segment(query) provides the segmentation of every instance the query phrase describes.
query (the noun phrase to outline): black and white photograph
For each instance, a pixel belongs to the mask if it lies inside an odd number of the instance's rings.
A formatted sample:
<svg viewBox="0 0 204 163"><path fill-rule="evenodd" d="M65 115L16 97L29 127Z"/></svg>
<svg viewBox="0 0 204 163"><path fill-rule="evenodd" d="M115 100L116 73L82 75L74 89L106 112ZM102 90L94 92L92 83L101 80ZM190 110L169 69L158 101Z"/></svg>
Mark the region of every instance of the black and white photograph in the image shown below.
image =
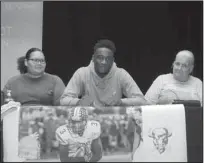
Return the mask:
<svg viewBox="0 0 204 163"><path fill-rule="evenodd" d="M1 157L1 162L203 162L203 1L29 1L1 1L1 8Z"/></svg>

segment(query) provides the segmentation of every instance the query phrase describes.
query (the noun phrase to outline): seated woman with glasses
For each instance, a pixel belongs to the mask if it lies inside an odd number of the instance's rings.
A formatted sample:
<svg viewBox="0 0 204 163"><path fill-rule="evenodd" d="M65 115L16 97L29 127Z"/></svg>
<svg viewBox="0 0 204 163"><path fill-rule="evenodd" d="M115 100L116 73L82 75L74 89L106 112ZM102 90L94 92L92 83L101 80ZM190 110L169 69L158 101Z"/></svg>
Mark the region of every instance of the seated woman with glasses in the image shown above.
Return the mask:
<svg viewBox="0 0 204 163"><path fill-rule="evenodd" d="M173 63L173 73L165 74L158 76L146 93L145 97L147 101L153 104L170 104L175 102L175 100L187 100L198 101L202 106L202 81L198 78L191 75L192 72L194 67L194 57L193 53L187 50L183 50L179 52L178 52L176 56L175 60Z"/></svg>
<svg viewBox="0 0 204 163"><path fill-rule="evenodd" d="M36 48L32 48L27 51L27 52L25 56L19 58L18 61L18 70L19 70L21 74L13 77L9 79L5 86L3 90L5 95L7 95L8 91L10 92L11 96L14 101L19 102L23 105L37 104L40 105L59 105L59 101L62 94L65 88L65 86L63 82L58 76L50 74L45 72L46 64L45 57L41 49Z"/></svg>

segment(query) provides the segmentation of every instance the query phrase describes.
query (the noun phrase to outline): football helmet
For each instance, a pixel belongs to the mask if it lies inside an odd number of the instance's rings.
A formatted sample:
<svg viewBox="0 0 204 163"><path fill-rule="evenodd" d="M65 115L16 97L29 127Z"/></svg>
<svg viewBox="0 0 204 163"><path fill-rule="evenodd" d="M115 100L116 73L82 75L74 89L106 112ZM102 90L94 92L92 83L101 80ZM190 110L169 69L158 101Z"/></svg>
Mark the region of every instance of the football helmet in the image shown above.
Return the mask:
<svg viewBox="0 0 204 163"><path fill-rule="evenodd" d="M69 113L68 120L69 123L68 124L73 133L80 135L80 136L83 135L84 130L86 126L88 118L88 110L87 112L86 108L82 107L74 107L73 109L72 107Z"/></svg>

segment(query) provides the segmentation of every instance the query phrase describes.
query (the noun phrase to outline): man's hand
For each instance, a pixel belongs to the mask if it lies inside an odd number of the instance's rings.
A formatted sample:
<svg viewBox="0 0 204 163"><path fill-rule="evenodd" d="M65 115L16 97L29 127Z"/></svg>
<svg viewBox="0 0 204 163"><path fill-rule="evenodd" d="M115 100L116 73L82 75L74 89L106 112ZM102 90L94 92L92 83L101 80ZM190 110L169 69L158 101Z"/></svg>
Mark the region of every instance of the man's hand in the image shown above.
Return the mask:
<svg viewBox="0 0 204 163"><path fill-rule="evenodd" d="M172 104L174 101L174 99L170 98L167 96L163 96L159 98L158 103L158 104L162 104L160 105L165 104Z"/></svg>
<svg viewBox="0 0 204 163"><path fill-rule="evenodd" d="M172 104L173 103L176 98L177 100L177 96L176 93L175 93L171 90L164 90L166 91L162 91L162 94L161 92L160 96L158 100L158 104Z"/></svg>
<svg viewBox="0 0 204 163"><path fill-rule="evenodd" d="M105 103L105 105L110 106L122 106L122 100L121 99L117 100L119 99L115 99L109 98Z"/></svg>
<svg viewBox="0 0 204 163"><path fill-rule="evenodd" d="M85 95L85 96L81 98L77 104L77 105L82 106L93 106L93 102L94 102L92 98L88 95Z"/></svg>

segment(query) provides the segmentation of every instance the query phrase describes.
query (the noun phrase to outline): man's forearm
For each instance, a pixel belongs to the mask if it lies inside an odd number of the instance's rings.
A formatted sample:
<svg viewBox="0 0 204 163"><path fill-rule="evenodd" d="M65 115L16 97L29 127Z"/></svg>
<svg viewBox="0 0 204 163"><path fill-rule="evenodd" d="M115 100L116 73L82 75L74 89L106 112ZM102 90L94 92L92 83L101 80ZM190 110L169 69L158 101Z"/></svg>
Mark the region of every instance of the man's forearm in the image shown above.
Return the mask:
<svg viewBox="0 0 204 163"><path fill-rule="evenodd" d="M149 104L144 98L140 97L136 97L134 98L125 98L121 99L123 107L124 106L138 106L145 105L149 105Z"/></svg>
<svg viewBox="0 0 204 163"><path fill-rule="evenodd" d="M67 96L60 99L60 105L67 106L76 106L78 103L80 99L79 98L69 97Z"/></svg>

